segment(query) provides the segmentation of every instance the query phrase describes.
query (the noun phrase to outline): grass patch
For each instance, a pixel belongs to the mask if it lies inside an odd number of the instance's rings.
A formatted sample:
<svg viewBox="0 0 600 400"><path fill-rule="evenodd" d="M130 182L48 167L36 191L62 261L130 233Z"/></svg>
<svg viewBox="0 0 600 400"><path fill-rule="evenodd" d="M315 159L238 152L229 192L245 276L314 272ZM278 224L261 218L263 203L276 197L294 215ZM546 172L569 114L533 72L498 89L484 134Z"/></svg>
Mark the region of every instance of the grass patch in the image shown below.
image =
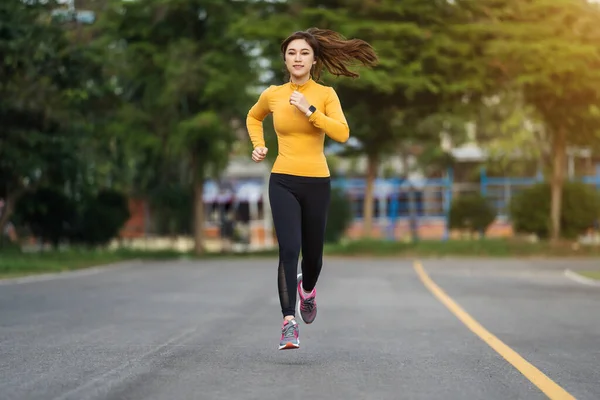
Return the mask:
<svg viewBox="0 0 600 400"><path fill-rule="evenodd" d="M577 271L579 274L588 278L594 279L600 281L600 271Z"/></svg>
<svg viewBox="0 0 600 400"><path fill-rule="evenodd" d="M425 240L414 243L408 243L378 240L363 240L351 241L346 243L326 246L325 253L332 255L361 256L394 256L417 257L441 257L448 256L471 257L516 257L539 256L600 256L600 247L582 246L574 246L569 243L553 246L546 242L540 242L534 243L521 240L507 239L482 239L480 240L450 240L446 241L432 240Z"/></svg>

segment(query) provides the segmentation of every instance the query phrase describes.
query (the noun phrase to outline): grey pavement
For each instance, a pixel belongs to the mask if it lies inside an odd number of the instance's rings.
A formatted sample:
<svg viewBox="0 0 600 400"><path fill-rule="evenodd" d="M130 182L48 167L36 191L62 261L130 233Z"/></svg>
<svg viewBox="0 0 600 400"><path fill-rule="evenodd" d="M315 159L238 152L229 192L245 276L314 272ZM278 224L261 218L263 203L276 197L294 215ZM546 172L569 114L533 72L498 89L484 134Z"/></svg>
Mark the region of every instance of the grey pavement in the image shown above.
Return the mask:
<svg viewBox="0 0 600 400"><path fill-rule="evenodd" d="M412 269L412 260L327 258L318 287L319 315L312 326L300 325L300 350L277 351L281 322L276 286L276 263L274 259L187 261L143 263L54 279L0 285L0 399L120 399L386 399L547 399L535 385L465 326L429 292ZM554 261L446 260L423 260L423 265L435 282L481 324L578 399L600 399L600 290L567 279L561 271L581 265L592 269L599 261Z"/></svg>

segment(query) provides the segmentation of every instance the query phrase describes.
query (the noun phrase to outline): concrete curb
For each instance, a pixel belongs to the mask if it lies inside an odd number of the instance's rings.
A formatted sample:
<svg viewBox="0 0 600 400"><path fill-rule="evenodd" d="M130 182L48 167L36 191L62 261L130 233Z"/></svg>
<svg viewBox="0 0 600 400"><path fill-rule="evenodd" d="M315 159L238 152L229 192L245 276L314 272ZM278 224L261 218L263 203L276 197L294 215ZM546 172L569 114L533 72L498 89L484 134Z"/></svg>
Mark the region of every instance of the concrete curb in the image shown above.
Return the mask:
<svg viewBox="0 0 600 400"><path fill-rule="evenodd" d="M12 285L48 281L52 280L70 278L94 275L114 268L122 268L129 267L140 264L143 261L139 259L131 259L133 260L123 261L92 267L75 270L52 273L37 274L28 276L11 278L0 279L0 286L5 285Z"/></svg>
<svg viewBox="0 0 600 400"><path fill-rule="evenodd" d="M588 286L599 287L600 287L600 281L590 278L584 276L572 271L573 270L567 269L564 271L564 275L568 278L578 283L583 284Z"/></svg>

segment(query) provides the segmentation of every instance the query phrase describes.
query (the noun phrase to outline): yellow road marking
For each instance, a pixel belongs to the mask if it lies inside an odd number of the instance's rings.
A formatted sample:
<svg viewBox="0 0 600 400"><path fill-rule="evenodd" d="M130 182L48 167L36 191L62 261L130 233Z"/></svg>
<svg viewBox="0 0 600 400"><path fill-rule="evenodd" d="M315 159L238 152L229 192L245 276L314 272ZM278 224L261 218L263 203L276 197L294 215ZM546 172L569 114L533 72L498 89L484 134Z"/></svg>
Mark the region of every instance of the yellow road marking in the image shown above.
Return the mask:
<svg viewBox="0 0 600 400"><path fill-rule="evenodd" d="M491 347L551 399L570 400L574 400L575 398L534 366L527 361L481 325L474 319L446 294L428 275L422 266L420 262L414 262L414 269L426 287L461 321L474 333Z"/></svg>

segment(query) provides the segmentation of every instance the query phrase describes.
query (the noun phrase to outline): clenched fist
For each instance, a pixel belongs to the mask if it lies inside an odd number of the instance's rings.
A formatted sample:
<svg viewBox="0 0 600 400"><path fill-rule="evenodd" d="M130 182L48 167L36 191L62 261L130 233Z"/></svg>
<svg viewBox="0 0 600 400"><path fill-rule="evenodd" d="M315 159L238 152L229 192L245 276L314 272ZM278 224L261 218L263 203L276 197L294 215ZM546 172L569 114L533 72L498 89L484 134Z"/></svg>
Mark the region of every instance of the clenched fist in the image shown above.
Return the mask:
<svg viewBox="0 0 600 400"><path fill-rule="evenodd" d="M264 160L267 154L268 150L268 148L264 147L257 147L253 150L252 155L252 159L253 161L258 163Z"/></svg>
<svg viewBox="0 0 600 400"><path fill-rule="evenodd" d="M296 106L304 115L308 112L310 105L303 94L297 91L294 91L291 96L290 99L290 104Z"/></svg>

